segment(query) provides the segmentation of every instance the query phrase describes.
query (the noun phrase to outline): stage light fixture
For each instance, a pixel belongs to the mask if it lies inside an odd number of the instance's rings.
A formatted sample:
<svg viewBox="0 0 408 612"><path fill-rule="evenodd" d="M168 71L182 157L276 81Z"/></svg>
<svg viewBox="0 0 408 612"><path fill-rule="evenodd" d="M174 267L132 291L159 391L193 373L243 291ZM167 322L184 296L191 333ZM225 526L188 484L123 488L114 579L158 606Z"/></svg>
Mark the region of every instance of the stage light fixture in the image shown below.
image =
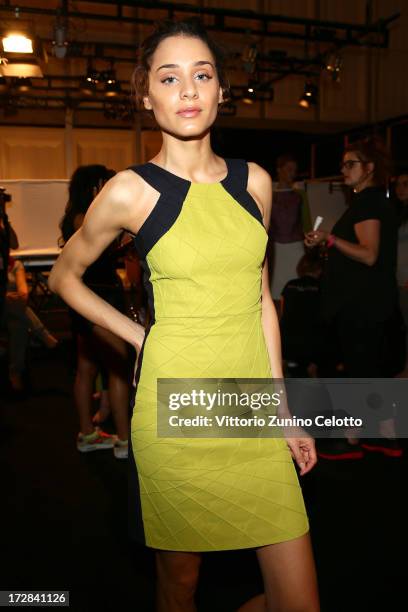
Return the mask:
<svg viewBox="0 0 408 612"><path fill-rule="evenodd" d="M309 81L306 81L303 94L299 100L298 104L303 108L307 109L317 104L318 89L317 86Z"/></svg>
<svg viewBox="0 0 408 612"><path fill-rule="evenodd" d="M115 97L121 94L121 88L120 84L116 79L115 70L111 69L100 74L100 80L105 83L104 93L106 97Z"/></svg>
<svg viewBox="0 0 408 612"><path fill-rule="evenodd" d="M340 74L343 64L343 59L339 53L329 53L326 58L325 64L325 68L327 72L332 76L333 81L340 81Z"/></svg>
<svg viewBox="0 0 408 612"><path fill-rule="evenodd" d="M90 80L86 77L85 77L81 80L80 85L80 89L83 94L89 96L93 95L96 91L96 84Z"/></svg>
<svg viewBox="0 0 408 612"><path fill-rule="evenodd" d="M68 48L67 33L67 29L65 24L60 23L56 22L54 29L54 39L52 43L53 45L53 53L58 59L62 59L66 56Z"/></svg>
<svg viewBox="0 0 408 612"><path fill-rule="evenodd" d="M252 105L256 100L256 91L257 83L254 81L249 81L247 86L241 99L243 103L247 104L248 105Z"/></svg>
<svg viewBox="0 0 408 612"><path fill-rule="evenodd" d="M43 78L43 73L42 64L47 62L47 54L40 40L34 36L32 27L29 22L16 24L3 28L0 37L4 55L4 62L1 62L0 71L0 75L12 78L16 77L39 78Z"/></svg>

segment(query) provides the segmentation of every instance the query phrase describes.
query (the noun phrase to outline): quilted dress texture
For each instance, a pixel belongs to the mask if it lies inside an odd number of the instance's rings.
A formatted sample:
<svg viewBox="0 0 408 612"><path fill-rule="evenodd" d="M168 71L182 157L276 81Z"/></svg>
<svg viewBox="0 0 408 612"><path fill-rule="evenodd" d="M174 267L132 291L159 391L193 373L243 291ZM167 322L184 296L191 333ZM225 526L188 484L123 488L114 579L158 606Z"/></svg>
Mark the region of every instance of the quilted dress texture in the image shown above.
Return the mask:
<svg viewBox="0 0 408 612"><path fill-rule="evenodd" d="M138 367L136 396L131 424L131 441L138 483L138 504L129 520L140 521L145 544L158 549L178 551L212 551L256 547L295 538L307 532L309 527L301 490L293 461L284 440L267 438L208 438L160 437L157 433L157 378L270 378L271 372L261 321L261 273L268 237L258 208L246 189L248 168L243 160L226 160L228 171L226 180L213 184L191 183L151 163L131 168L159 191L159 200L135 239L142 262L153 318L145 339Z"/></svg>

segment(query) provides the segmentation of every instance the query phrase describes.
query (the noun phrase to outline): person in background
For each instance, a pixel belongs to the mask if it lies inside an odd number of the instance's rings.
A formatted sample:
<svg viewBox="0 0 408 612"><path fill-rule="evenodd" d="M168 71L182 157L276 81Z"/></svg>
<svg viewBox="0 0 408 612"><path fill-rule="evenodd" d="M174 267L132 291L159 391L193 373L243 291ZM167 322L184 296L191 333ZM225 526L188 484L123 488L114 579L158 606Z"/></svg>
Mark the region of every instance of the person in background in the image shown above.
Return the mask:
<svg viewBox="0 0 408 612"><path fill-rule="evenodd" d="M395 181L395 194L397 199L398 207L397 213L398 217L398 244L397 267L397 279L399 291L399 302L406 329L408 329L408 169L400 172ZM406 361L404 370L401 375L408 377L408 335L406 332Z"/></svg>
<svg viewBox="0 0 408 612"><path fill-rule="evenodd" d="M306 234L305 242L310 248L325 242L328 250L327 263L322 281L322 310L326 320L330 323L340 343L346 376L354 378L380 378L389 376L386 347L388 322L394 315L397 303L396 265L397 251L397 221L394 207L384 193L388 175L388 157L377 140L368 139L350 144L345 150L341 170L344 176L344 183L355 192L351 204L334 226L331 231L315 230ZM363 439L362 446L365 450L380 452L389 457L401 457L402 451L397 439L391 404L385 407L378 424L380 438L375 440ZM350 436L335 448L330 458L343 459L361 458L363 454L357 439Z"/></svg>
<svg viewBox="0 0 408 612"><path fill-rule="evenodd" d="M6 210L6 202L11 200L10 195L6 194L4 188L0 188L0 319L1 317L5 302L5 297L7 289L8 277L8 262L10 249L17 249L19 246L17 235L11 225Z"/></svg>
<svg viewBox="0 0 408 612"><path fill-rule="evenodd" d="M129 399L128 348L125 342L111 332L87 320L70 308L73 330L77 348L77 363L74 387L74 398L80 421L80 430L77 441L77 447L80 453L113 448L114 456L119 459L126 459L128 455L128 405ZM77 167L71 179L69 187L69 200L63 217L60 224L63 245L68 244L70 239L75 233L80 232L89 207L103 186L114 174L101 164ZM100 255L83 275L83 282L108 303L122 313L125 312L124 292L121 280L116 271L116 249L119 243L115 240ZM103 431L92 422L93 395L97 374L100 369L106 372L108 383L109 404L113 414L117 435L113 436Z"/></svg>
<svg viewBox="0 0 408 612"><path fill-rule="evenodd" d="M281 155L277 161L277 169L278 181L273 187L273 206L269 234L268 255L270 267L270 281L271 293L275 303L279 302L282 290L286 283L296 276L296 267L304 252L304 233L311 229L310 211L305 191L294 188L294 183L298 169L296 159L290 155Z"/></svg>
<svg viewBox="0 0 408 612"><path fill-rule="evenodd" d="M26 355L29 344L30 336L38 340L48 348L55 348L58 343L57 339L48 331L34 312L27 304L28 296L28 288L24 266L21 261L9 256L8 275L8 280L3 320L8 332L9 356L9 379L12 389L17 392L21 392L25 389L23 381L26 362Z"/></svg>
<svg viewBox="0 0 408 612"><path fill-rule="evenodd" d="M281 313L280 325L282 341L282 355L291 371L295 376L317 376L317 366L321 361L323 350L323 329L319 315L320 307L320 279L323 267L323 262L319 249L312 249L303 255L297 267L298 277L290 280L285 286L282 292L281 303Z"/></svg>

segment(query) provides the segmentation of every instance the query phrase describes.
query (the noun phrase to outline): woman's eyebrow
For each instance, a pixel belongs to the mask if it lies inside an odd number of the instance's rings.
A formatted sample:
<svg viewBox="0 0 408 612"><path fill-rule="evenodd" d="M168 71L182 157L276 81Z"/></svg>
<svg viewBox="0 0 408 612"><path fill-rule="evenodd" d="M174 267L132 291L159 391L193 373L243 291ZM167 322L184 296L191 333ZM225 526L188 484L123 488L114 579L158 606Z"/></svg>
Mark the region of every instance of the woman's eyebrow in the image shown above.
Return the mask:
<svg viewBox="0 0 408 612"><path fill-rule="evenodd" d="M172 69L179 68L181 67L177 64L165 64L157 68L156 72L162 69ZM194 63L193 66L196 66L209 65L214 68L214 67L213 63L207 60L201 60Z"/></svg>

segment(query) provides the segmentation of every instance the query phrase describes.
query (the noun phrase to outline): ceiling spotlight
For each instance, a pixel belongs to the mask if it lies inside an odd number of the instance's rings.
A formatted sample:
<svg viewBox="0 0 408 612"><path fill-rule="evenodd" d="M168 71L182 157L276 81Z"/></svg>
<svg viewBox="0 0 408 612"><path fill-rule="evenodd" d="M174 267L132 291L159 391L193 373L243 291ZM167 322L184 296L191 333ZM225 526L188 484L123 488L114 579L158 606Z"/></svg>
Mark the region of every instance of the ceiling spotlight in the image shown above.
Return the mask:
<svg viewBox="0 0 408 612"><path fill-rule="evenodd" d="M92 84L95 85L99 82L100 78L100 74L90 66L88 66L87 73L86 77L85 77L87 82Z"/></svg>
<svg viewBox="0 0 408 612"><path fill-rule="evenodd" d="M2 40L3 49L5 53L26 53L33 54L33 40L23 33L12 32L5 35Z"/></svg>
<svg viewBox="0 0 408 612"><path fill-rule="evenodd" d="M307 109L317 104L318 89L317 86L312 83L307 81L305 84L304 92L299 101L299 106Z"/></svg>
<svg viewBox="0 0 408 612"><path fill-rule="evenodd" d="M32 85L31 81L29 78L25 77L19 77L15 79L13 83L13 87L17 92L21 93L25 93L31 89Z"/></svg>
<svg viewBox="0 0 408 612"><path fill-rule="evenodd" d="M114 81L108 82L110 81L106 82L105 89L104 93L106 97L115 97L121 94L121 87L119 82Z"/></svg>
<svg viewBox="0 0 408 612"><path fill-rule="evenodd" d="M116 80L116 76L115 71L111 69L100 74L100 80L105 83L104 93L106 97L113 97L118 96L121 92L121 88L120 83Z"/></svg>
<svg viewBox="0 0 408 612"><path fill-rule="evenodd" d="M256 100L256 89L257 83L253 80L249 81L247 86L244 91L244 93L241 99L245 104L252 105Z"/></svg>
<svg viewBox="0 0 408 612"><path fill-rule="evenodd" d="M92 95L96 92L96 84L90 80L89 81L88 77L84 77L81 81L80 84L80 88L81 92L85 95L91 96Z"/></svg>
<svg viewBox="0 0 408 612"><path fill-rule="evenodd" d="M340 77L340 72L342 68L343 64L343 60L340 54L336 53L331 53L326 56L325 67L326 71L332 76L333 81L339 81Z"/></svg>

